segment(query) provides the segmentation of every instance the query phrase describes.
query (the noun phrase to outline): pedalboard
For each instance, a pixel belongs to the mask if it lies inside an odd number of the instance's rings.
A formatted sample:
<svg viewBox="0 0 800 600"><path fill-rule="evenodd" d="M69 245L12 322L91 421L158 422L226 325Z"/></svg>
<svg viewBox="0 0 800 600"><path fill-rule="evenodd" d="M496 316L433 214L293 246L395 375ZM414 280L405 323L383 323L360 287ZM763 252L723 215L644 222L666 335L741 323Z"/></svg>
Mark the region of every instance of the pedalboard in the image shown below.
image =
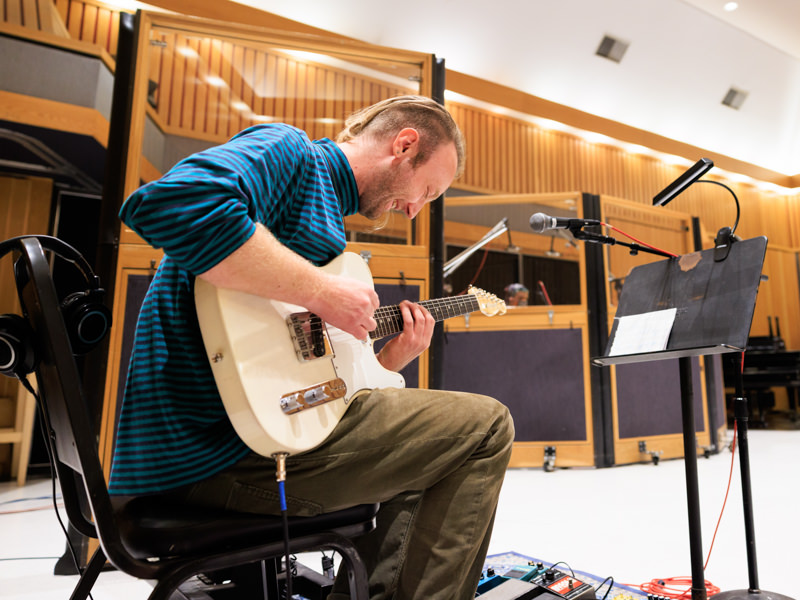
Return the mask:
<svg viewBox="0 0 800 600"><path fill-rule="evenodd" d="M546 567L540 562L531 561L526 565L515 565L500 574L490 567L482 573L475 597L484 600L526 600L530 599L545 600L596 600L595 591L592 586L578 579L572 575L551 567Z"/></svg>

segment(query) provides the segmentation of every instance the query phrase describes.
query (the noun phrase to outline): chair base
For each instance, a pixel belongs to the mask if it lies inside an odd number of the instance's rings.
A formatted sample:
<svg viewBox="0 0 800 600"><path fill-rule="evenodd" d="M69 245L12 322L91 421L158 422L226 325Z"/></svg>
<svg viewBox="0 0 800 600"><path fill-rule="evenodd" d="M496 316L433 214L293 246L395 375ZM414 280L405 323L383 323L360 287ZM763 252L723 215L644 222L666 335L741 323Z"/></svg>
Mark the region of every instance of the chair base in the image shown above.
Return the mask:
<svg viewBox="0 0 800 600"><path fill-rule="evenodd" d="M191 578L179 587L169 600L232 600L265 598L269 600L280 597L278 590L284 587L285 574L277 569L278 558L258 563ZM297 561L294 565L296 573L293 577L293 593L309 600L325 600L331 591L333 580L307 567Z"/></svg>

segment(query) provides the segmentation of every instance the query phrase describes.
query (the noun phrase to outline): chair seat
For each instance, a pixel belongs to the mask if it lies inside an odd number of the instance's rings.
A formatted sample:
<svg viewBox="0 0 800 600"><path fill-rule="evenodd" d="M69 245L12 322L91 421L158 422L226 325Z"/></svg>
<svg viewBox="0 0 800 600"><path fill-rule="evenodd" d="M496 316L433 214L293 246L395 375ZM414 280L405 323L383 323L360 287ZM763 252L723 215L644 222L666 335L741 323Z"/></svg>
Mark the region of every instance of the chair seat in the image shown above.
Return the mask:
<svg viewBox="0 0 800 600"><path fill-rule="evenodd" d="M165 504L161 497L139 497L129 501L118 510L119 516L120 536L125 547L136 558L143 558L199 555L210 551L215 553L249 544L260 545L281 541L283 537L282 517L277 516L230 512L175 504ZM365 504L311 517L289 517L289 535L291 539L326 531L335 531L346 537L352 537L366 533L374 527L373 520L378 511L379 504Z"/></svg>

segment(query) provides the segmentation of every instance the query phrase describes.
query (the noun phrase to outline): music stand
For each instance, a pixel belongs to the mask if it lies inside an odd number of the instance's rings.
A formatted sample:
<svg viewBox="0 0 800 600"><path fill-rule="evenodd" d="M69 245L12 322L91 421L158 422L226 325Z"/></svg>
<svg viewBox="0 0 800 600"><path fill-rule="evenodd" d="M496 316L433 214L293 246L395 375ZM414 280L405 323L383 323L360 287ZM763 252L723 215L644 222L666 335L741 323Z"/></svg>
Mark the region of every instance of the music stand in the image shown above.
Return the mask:
<svg viewBox="0 0 800 600"><path fill-rule="evenodd" d="M744 351L748 340L767 244L765 236L731 244L726 256L712 249L635 267L626 278L604 357L593 358L593 364L603 366L679 358L679 364L684 455L688 507L692 582L692 600L706 600L701 534L691 357ZM758 594L761 599L788 597L758 590L746 447L746 420L744 428L745 454L740 450L742 470L750 586L748 590L722 593L714 597L745 598ZM649 347L651 332L666 329L667 338L658 347Z"/></svg>

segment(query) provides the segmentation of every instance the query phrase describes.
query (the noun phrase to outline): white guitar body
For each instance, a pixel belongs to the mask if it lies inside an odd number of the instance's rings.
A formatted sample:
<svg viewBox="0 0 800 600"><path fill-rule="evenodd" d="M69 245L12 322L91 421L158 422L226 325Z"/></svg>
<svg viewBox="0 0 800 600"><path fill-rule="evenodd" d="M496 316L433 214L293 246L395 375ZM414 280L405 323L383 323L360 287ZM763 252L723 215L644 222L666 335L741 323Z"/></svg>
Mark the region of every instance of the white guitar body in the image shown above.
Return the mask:
<svg viewBox="0 0 800 600"><path fill-rule="evenodd" d="M332 326L326 326L328 352L324 357L299 358L288 321L294 315L306 313L306 308L214 286L199 278L195 281L195 301L204 343L219 392L230 419L238 435L256 453L267 456L277 452L295 454L315 448L328 437L358 392L383 387L405 387L403 376L381 366L374 353L372 340L362 341ZM325 271L372 284L372 276L364 260L356 254L345 253L324 267ZM325 395L326 383L342 380L345 386L342 397L315 402L320 394ZM298 402L304 406L289 414L286 405ZM314 405L309 408L300 396Z"/></svg>

